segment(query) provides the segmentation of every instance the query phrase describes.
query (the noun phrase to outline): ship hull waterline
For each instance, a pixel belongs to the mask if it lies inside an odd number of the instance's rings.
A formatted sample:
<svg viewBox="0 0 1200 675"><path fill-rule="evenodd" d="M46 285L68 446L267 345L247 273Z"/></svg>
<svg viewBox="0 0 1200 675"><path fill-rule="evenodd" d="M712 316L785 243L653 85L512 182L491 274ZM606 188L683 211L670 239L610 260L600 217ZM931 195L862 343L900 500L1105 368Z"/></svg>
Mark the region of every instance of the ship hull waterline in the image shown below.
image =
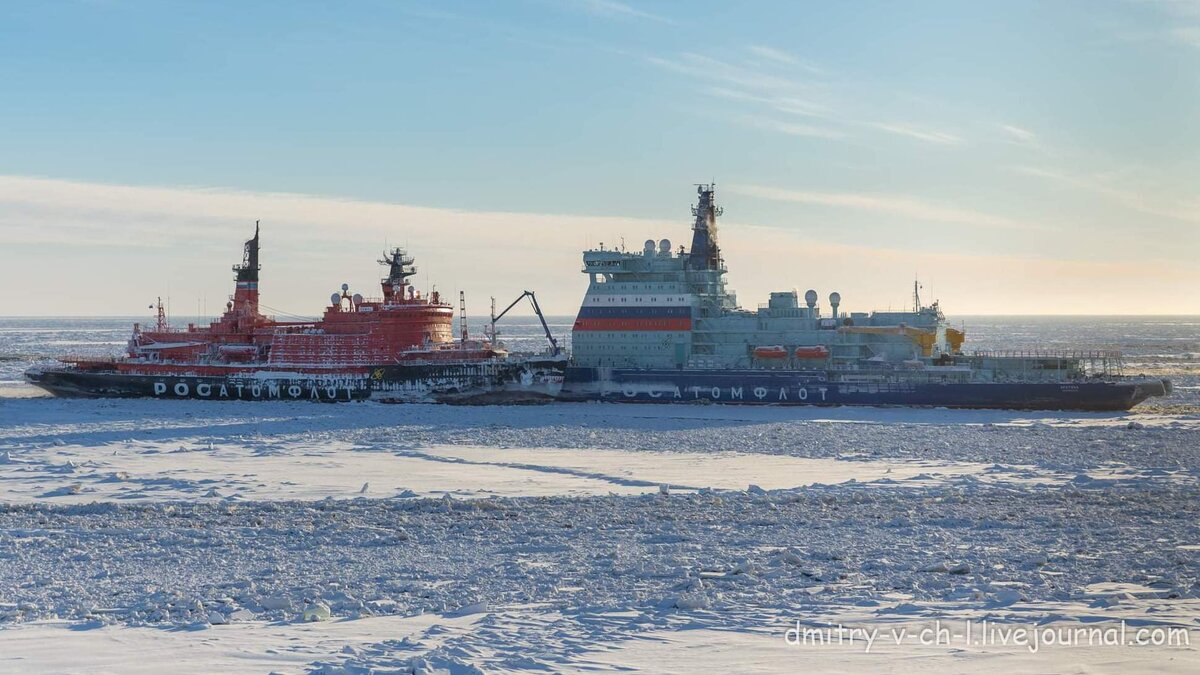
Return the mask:
<svg viewBox="0 0 1200 675"><path fill-rule="evenodd" d="M382 366L351 374L327 374L270 372L237 375L149 374L81 371L69 368L32 369L26 373L26 381L58 397L75 398L142 398L207 400L348 402L372 400L388 403L423 402L468 404L508 404L554 401L562 382L562 368L553 365L533 367L504 364L474 364L457 366L435 365Z"/></svg>
<svg viewBox="0 0 1200 675"><path fill-rule="evenodd" d="M31 370L26 380L58 397L229 400L300 400L330 402L374 400L386 402L505 403L594 400L629 403L713 403L747 405L870 406L1033 410L1126 411L1153 396L1171 393L1169 381L1145 380L1049 383L849 383L797 377L794 373L765 373L761 371L690 371L612 370L602 377L596 368L566 368L565 385L558 369L502 369L463 378L462 373L448 374L444 366L390 366L357 376L321 376L302 373L256 376L152 375L55 369Z"/></svg>
<svg viewBox="0 0 1200 675"><path fill-rule="evenodd" d="M746 405L931 407L985 409L1115 412L1126 411L1153 396L1163 396L1171 392L1170 381L1152 379L1108 381L990 383L894 382L832 382L820 377L799 377L796 373L753 370L740 371L621 369L569 367L561 396L562 400L593 400L630 403L712 403Z"/></svg>

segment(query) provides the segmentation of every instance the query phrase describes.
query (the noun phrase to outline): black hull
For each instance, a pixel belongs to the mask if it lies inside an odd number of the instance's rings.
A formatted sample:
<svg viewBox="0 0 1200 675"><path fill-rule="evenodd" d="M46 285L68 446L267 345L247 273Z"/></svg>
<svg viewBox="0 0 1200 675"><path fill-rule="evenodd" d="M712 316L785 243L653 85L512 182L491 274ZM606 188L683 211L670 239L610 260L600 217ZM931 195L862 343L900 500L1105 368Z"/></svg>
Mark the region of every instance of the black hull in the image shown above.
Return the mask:
<svg viewBox="0 0 1200 675"><path fill-rule="evenodd" d="M1053 383L950 383L913 381L856 383L832 382L820 377L803 378L795 373L754 370L662 370L610 369L570 367L567 372L561 398L568 400L598 400L620 402L662 403L697 402L768 405L937 407L982 409L1102 411L1125 411L1151 397L1170 394L1171 382L1163 380L1105 380Z"/></svg>
<svg viewBox="0 0 1200 675"><path fill-rule="evenodd" d="M431 402L464 404L523 403L553 400L561 386L565 362L559 359L482 363L379 366L364 374L321 375L263 370L254 374L208 375L153 375L81 370L70 367L32 368L25 375L27 381L58 397L189 399L214 400L348 402L370 400L385 402Z"/></svg>

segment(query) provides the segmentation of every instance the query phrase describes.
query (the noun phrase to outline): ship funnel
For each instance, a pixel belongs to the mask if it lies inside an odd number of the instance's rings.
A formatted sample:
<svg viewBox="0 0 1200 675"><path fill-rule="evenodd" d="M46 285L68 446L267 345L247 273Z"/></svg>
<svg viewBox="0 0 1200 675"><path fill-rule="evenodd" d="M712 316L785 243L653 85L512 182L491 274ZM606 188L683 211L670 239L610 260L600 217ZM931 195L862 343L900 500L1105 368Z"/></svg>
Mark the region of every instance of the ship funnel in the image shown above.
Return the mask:
<svg viewBox="0 0 1200 675"><path fill-rule="evenodd" d="M838 309L840 305L841 298L839 293L835 291L830 294L829 298L830 306L831 304L832 315L834 319L838 318Z"/></svg>
<svg viewBox="0 0 1200 675"><path fill-rule="evenodd" d="M807 306L811 310L815 308L818 299L818 295L816 291L812 289L806 291L804 298Z"/></svg>

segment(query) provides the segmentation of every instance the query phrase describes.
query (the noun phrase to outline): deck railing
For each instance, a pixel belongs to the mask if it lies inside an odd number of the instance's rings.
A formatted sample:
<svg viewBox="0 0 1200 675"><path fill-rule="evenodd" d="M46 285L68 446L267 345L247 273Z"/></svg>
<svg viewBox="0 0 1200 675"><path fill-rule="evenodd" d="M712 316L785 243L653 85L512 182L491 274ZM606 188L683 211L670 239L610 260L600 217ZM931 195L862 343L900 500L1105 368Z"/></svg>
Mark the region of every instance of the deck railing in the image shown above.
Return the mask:
<svg viewBox="0 0 1200 675"><path fill-rule="evenodd" d="M1116 350L1066 350L1044 349L1027 349L1023 350L976 350L971 355L978 358L1005 358L1079 360L1120 360L1122 357L1120 352Z"/></svg>

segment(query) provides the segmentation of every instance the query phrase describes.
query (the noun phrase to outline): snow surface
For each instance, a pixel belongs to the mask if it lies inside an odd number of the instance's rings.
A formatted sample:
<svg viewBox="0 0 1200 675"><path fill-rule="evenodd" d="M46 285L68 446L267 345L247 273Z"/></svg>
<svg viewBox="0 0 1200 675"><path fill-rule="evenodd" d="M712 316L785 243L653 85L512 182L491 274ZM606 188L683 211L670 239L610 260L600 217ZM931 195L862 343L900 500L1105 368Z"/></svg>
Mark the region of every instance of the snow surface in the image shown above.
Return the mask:
<svg viewBox="0 0 1200 675"><path fill-rule="evenodd" d="M987 619L1012 625L1185 627L1200 641L1200 415L1161 409L1132 414L1048 414L983 411L759 408L582 404L478 408L413 405L72 400L0 397L0 672L357 672L583 670L777 672L805 666L834 671L1076 670L1194 672L1200 664L1200 645L1065 647L1035 653L1013 646L882 645L868 655L847 647L788 646L784 633L799 620L806 626L916 627L935 620Z"/></svg>

